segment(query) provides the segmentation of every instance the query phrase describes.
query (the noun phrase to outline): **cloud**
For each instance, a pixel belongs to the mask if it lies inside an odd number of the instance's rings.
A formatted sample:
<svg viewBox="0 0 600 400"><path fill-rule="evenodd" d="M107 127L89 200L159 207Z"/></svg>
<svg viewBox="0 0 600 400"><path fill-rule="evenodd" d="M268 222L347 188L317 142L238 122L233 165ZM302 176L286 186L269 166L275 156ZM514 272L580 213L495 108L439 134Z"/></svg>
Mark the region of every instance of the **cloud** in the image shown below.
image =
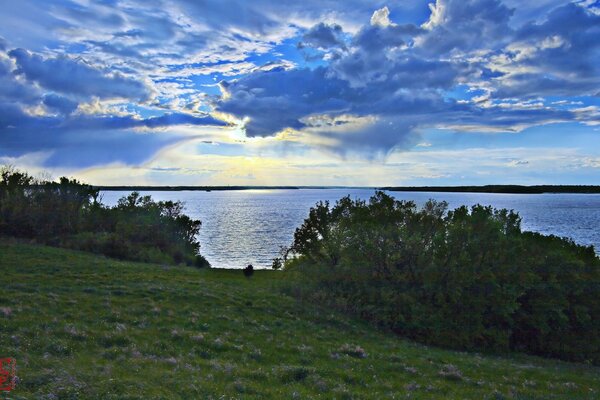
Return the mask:
<svg viewBox="0 0 600 400"><path fill-rule="evenodd" d="M368 117L344 116L340 122L333 118L334 122L328 125L307 128L305 134L310 138L306 142L310 144L319 144L319 147L332 153L340 155L345 158L350 157L364 158L369 160L384 159L392 150L405 150L416 146L420 140L420 135L413 120L409 118L395 117Z"/></svg>
<svg viewBox="0 0 600 400"><path fill-rule="evenodd" d="M55 5L54 10L55 15L59 15L61 19L74 23L93 27L108 28L113 29L122 27L126 24L126 20L119 12L111 11L109 8L98 5L90 4L85 6L71 1L65 4L59 4Z"/></svg>
<svg viewBox="0 0 600 400"><path fill-rule="evenodd" d="M300 42L298 46L302 48L306 46L318 49L325 50L336 47L345 48L342 37L343 33L343 30L341 26L336 24L329 25L321 22L308 30L302 37L302 42Z"/></svg>
<svg viewBox="0 0 600 400"><path fill-rule="evenodd" d="M200 132L205 126L224 127L228 124L201 112L167 112L161 111L159 115L143 118L121 106L121 111L116 111L117 107L109 106L113 98L138 104L149 99L152 90L142 81L130 78L120 73L92 66L81 58L62 56L44 56L21 49L15 49L5 53L0 50L0 155L18 160L30 153L45 154L43 160L36 158L45 166L69 166L84 167L112 162L123 162L128 165L141 163L166 146L186 140L188 136L168 131L174 127L200 127ZM95 112L85 114L86 110Z"/></svg>
<svg viewBox="0 0 600 400"><path fill-rule="evenodd" d="M365 2L361 0L252 1L204 2L177 0L166 2L134 0L112 1L47 0L42 6L36 0L20 0L18 6L6 2L0 9L0 41L0 151L19 158L29 147L48 155L49 162L59 165L61 158L71 165L90 165L101 162L134 163L146 159L186 131L185 137L233 122L239 124L250 139L237 145L237 156L242 157L252 143L279 143L271 150L302 154L309 150L347 159L358 156L370 161L405 151L424 142L423 132L433 127L458 132L519 132L530 127L559 122L598 124L597 100L600 90L599 2L543 0L531 4L509 0L436 0L427 12L426 4L399 0ZM445 171L425 171L422 176L443 176ZM120 148L110 155L109 139ZM94 146L103 155L93 158ZM127 146L136 147L128 157Z"/></svg>
<svg viewBox="0 0 600 400"><path fill-rule="evenodd" d="M146 128L153 129L184 125L193 126L207 126L226 127L228 124L207 114L199 113L192 114L177 112L169 112L155 117L141 118L134 114L108 115L85 114L77 113L69 116L61 115L34 115L27 113L20 107L14 104L0 102L0 141L4 140L4 135L14 131L18 135L20 129L27 130L40 129L40 136L49 131L54 130L68 131L73 130L85 131L90 130L116 130L138 128ZM43 104L48 107L63 114L70 114L75 110L76 104L68 99L60 96L50 94L43 97Z"/></svg>
<svg viewBox="0 0 600 400"><path fill-rule="evenodd" d="M341 153L362 153L372 157L398 147L407 148L415 144L416 126L434 123L430 113L438 113L440 118L448 114L468 112L468 106L445 101L438 94L423 89L426 84L425 79L407 79L404 85L417 91L398 91L397 82L375 82L365 87L353 88L349 82L331 75L331 71L325 68L285 70L280 69L252 74L244 78L228 83L223 83L223 90L228 94L216 107L221 112L235 115L245 120L245 132L250 137L261 137L272 136L287 129L301 130L310 136L310 140L320 143L327 149ZM426 65L412 65L414 70L421 70L424 76L431 72ZM405 80L398 78L398 83Z"/></svg>
<svg viewBox="0 0 600 400"><path fill-rule="evenodd" d="M431 16L423 25L427 32L419 40L419 47L428 53L440 55L456 50L461 53L483 48L495 48L498 42L502 42L508 39L512 32L508 22L515 11L507 7L499 0L436 0L436 4L430 4Z"/></svg>
<svg viewBox="0 0 600 400"><path fill-rule="evenodd" d="M66 115L70 114L77 109L78 103L65 97L50 93L43 96L43 104L47 107L62 114Z"/></svg>
<svg viewBox="0 0 600 400"><path fill-rule="evenodd" d="M251 137L262 136L271 136L286 128L300 129L305 126L299 119L316 111L322 113L345 109L349 106L347 102L339 98L339 94L344 91L346 84L341 81L326 78L326 70L322 68L286 70L280 68L275 70L257 72L239 80L227 84L228 99L218 105L218 110L225 113L236 115L241 118L250 117L245 126L246 134Z"/></svg>
<svg viewBox="0 0 600 400"><path fill-rule="evenodd" d="M24 49L18 48L8 52L9 56L15 60L17 68L15 73L24 76L27 80L34 82L47 89L62 93L86 97L113 98L121 98L145 101L151 97L151 90L145 83L125 76L118 72L104 71L91 66L82 59L73 59L66 56L59 56L51 58L45 58L39 55L31 53Z"/></svg>
<svg viewBox="0 0 600 400"><path fill-rule="evenodd" d="M157 152L170 145L188 140L182 137L145 134L129 131L115 132L101 132L95 131L91 134L87 133L87 140L82 142L74 141L79 135L74 132L67 136L61 137L51 143L51 154L43 163L43 167L69 167L82 168L119 162L129 166L138 165L153 157ZM78 151L72 151L76 142Z"/></svg>
<svg viewBox="0 0 600 400"><path fill-rule="evenodd" d="M143 119L132 115L116 116L92 116L82 115L59 121L59 127L67 129L90 130L113 129L149 128L151 129L162 128L181 125L202 126L213 126L226 127L227 123L205 114L201 114L195 115L183 113L166 113L160 116Z"/></svg>
<svg viewBox="0 0 600 400"><path fill-rule="evenodd" d="M497 89L492 92L495 98L549 96L583 96L588 95L597 96L600 90L600 14L593 13L590 8L572 3L553 9L542 23L530 22L521 27L515 34L513 42L504 49L502 56L491 58L490 67L504 73L496 81Z"/></svg>
<svg viewBox="0 0 600 400"><path fill-rule="evenodd" d="M382 115L392 120L400 116L411 120L401 124L396 120L390 139L382 137L391 129L389 124L382 127L380 142L390 145L402 135L394 132L402 132L414 125L414 119L420 119L424 110L450 111L456 104L445 102L436 90L451 88L464 65L441 61L423 59L394 52L406 43L404 38L420 34L421 29L413 25L367 25L353 37L348 50L325 67L286 70L274 69L268 72L258 71L231 82L222 82L224 96L217 106L218 111L238 116L241 120L248 116L245 126L247 136L270 136L287 128L299 130L307 127L302 118L317 114L333 115L350 114L361 116ZM308 31L313 37L333 28L319 24ZM358 135L353 135L351 142L357 142ZM374 139L374 135L365 135L364 139ZM316 46L323 47L322 42L317 42Z"/></svg>
<svg viewBox="0 0 600 400"><path fill-rule="evenodd" d="M43 96L43 104L58 115L33 115L26 112L18 105L0 101L0 147L2 156L19 157L32 152L43 152L50 155L44 160L43 166L68 166L85 167L113 162L122 162L128 165L135 165L149 158L166 146L190 139L188 135L181 134L177 128L186 127L199 127L194 134L199 135L205 127L226 127L226 123L205 114L169 113L154 117L140 118L134 115L94 115L74 113L76 103L64 97L52 94Z"/></svg>
<svg viewBox="0 0 600 400"><path fill-rule="evenodd" d="M413 24L397 24L391 21L389 9L383 8L374 12L370 21L344 42L344 51L339 51L326 65L311 69L274 70L268 73L254 72L234 81L221 83L224 95L216 106L219 111L233 115L244 121L246 134L251 137L271 136L291 129L305 134L314 143L342 154L361 151L369 157L395 149L406 149L417 144L418 133L421 128L434 127L460 131L499 132L518 132L531 126L595 118L590 115L548 105L539 100L534 103L513 99L517 97L531 98L555 94L587 94L585 86L599 88L595 81L600 74L574 75L586 60L580 61L573 55L559 66L539 67L550 71L560 68L571 72L571 77L540 77L533 79L526 71L526 61L513 55L519 42L514 38L533 38L539 42L535 52L553 52L563 48L563 32L572 32L566 38L578 37L578 32L584 32L577 47L585 55L600 45L592 44L590 35L597 32L596 17L579 6L571 5L553 10L539 28L536 22L515 31L509 23L514 11L497 0L438 0L431 8L430 18L420 27ZM302 48L311 46L321 50L339 46L341 30L322 23L314 26L306 32ZM483 91L487 96L458 101L448 95L460 85ZM569 24L557 31L560 18L582 19L577 29ZM354 116L354 123L339 123L342 115ZM498 67L498 59L507 59L504 69ZM550 33L551 37L535 35L538 30ZM590 62L584 66L595 72L596 64ZM543 59L532 58L532 63L550 62ZM311 121L320 121L318 126L311 125ZM552 59L553 63L560 64L559 59ZM329 118L333 123L324 123Z"/></svg>
<svg viewBox="0 0 600 400"><path fill-rule="evenodd" d="M0 51L0 103L4 101L8 103L22 103L30 105L39 101L40 97L40 89L16 79L17 77L13 74L14 66L14 62L4 53Z"/></svg>
<svg viewBox="0 0 600 400"><path fill-rule="evenodd" d="M507 164L507 166L512 167L520 167L525 166L529 164L529 161L525 160L515 159L511 159Z"/></svg>
<svg viewBox="0 0 600 400"><path fill-rule="evenodd" d="M386 27L392 25L392 23L389 18L390 11L389 10L387 6L383 8L375 11L372 16L370 20L370 24L374 26Z"/></svg>
<svg viewBox="0 0 600 400"><path fill-rule="evenodd" d="M66 119L55 117L32 117L20 112L15 106L8 110L0 104L0 147L4 156L17 157L33 152L43 152L50 155L43 162L43 166L61 166L86 167L114 162L120 162L130 165L136 165L148 159L166 146L190 140L190 136L166 129L180 124L199 126L206 126L212 123L223 125L208 118L194 118L190 116L177 114L138 120L131 117L81 117ZM198 130L195 135L201 135L203 130ZM165 130L156 132L156 128L162 128ZM151 130L140 130L135 128L147 128ZM10 120L4 119L8 115Z"/></svg>

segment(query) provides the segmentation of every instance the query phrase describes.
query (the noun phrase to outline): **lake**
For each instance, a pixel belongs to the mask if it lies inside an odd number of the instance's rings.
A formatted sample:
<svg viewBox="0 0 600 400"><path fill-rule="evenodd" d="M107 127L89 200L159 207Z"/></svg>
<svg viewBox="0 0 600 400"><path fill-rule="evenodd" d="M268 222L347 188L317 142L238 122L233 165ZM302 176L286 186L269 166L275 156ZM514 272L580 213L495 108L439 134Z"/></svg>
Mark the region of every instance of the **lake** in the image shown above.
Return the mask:
<svg viewBox="0 0 600 400"><path fill-rule="evenodd" d="M291 243L295 229L301 225L311 206L320 200L333 202L346 195L367 200L375 191L370 189L301 189L297 190L250 190L228 191L143 191L142 195L151 195L154 200L180 200L186 203L186 214L203 222L200 234L201 252L215 268L242 268L250 264L257 268L270 268L272 259L277 256L281 246L287 246ZM600 249L600 194L504 194L470 193L406 192L387 192L398 199L413 200L419 205L430 199L445 200L451 209L464 205L480 204L516 210L522 218L522 229L572 238L577 244L594 245L597 254ZM129 191L104 191L102 195L104 204L114 205L121 196L128 195Z"/></svg>

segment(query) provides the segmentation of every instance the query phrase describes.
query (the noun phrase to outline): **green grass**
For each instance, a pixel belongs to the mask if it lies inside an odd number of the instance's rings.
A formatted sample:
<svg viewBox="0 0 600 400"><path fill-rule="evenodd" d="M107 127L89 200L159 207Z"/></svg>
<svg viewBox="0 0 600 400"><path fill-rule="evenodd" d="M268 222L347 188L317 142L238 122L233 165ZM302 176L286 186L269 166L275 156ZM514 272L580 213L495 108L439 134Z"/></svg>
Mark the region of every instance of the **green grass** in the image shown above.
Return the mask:
<svg viewBox="0 0 600 400"><path fill-rule="evenodd" d="M210 270L121 262L80 252L22 244L0 244L0 355L17 358L19 385L9 396L15 399L107 398L298 399L404 398L419 399L596 399L600 397L600 368L521 355L491 356L442 350L419 345L373 328L362 322L329 310L299 303L279 291L284 273L260 270L247 280L240 271Z"/></svg>

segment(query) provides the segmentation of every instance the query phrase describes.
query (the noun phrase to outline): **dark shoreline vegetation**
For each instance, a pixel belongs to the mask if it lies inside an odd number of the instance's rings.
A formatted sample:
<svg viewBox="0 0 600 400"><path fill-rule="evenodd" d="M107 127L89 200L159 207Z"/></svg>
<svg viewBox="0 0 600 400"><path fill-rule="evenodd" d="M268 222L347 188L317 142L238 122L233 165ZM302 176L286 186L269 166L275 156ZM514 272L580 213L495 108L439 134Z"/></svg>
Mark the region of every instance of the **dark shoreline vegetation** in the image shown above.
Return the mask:
<svg viewBox="0 0 600 400"><path fill-rule="evenodd" d="M446 202L429 201L421 210L412 201L398 201L383 192L377 192L368 202L345 197L331 207L327 202L318 203L295 234L284 269L290 280L289 292L301 299L318 304L327 304L422 343L458 349L485 351L516 351L568 360L600 364L600 260L595 254L593 246L580 246L569 239L521 231L519 215L511 211L477 205L448 211Z"/></svg>
<svg viewBox="0 0 600 400"><path fill-rule="evenodd" d="M57 182L35 179L27 173L3 166L0 170L0 236L28 239L44 244L92 252L120 259L169 264L184 264L200 267L209 266L207 260L199 254L200 244L196 238L202 223L183 214L183 203L170 201L153 201L150 196L141 196L137 191L121 198L115 207L104 206L99 200L99 190L75 180L63 177Z"/></svg>
<svg viewBox="0 0 600 400"><path fill-rule="evenodd" d="M462 192L485 193L525 194L565 193L578 194L600 194L600 185L534 185L530 186L516 185L485 185L483 186L425 186L415 187L411 186L407 187L384 187L380 190L390 191L419 192Z"/></svg>

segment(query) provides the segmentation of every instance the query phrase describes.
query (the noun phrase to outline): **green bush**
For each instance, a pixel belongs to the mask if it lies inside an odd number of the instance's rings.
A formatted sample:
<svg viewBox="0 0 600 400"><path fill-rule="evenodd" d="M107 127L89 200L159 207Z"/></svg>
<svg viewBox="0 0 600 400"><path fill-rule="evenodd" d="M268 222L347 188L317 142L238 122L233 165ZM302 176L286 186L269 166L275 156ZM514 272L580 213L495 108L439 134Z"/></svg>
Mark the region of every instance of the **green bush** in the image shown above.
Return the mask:
<svg viewBox="0 0 600 400"><path fill-rule="evenodd" d="M6 167L0 169L0 235L33 239L46 244L72 248L106 255L111 257L148 262L175 264L183 263L200 267L210 266L205 258L199 255L200 245L197 238L201 223L183 214L183 203L170 201L155 202L148 196L142 196L136 192L120 199L115 207L107 207L98 201L99 191L90 186L63 177L57 182L37 180L23 172Z"/></svg>
<svg viewBox="0 0 600 400"><path fill-rule="evenodd" d="M579 246L567 239L521 231L519 217L515 212L478 205L447 211L447 203L430 201L419 210L413 202L395 200L381 191L367 202L343 197L331 208L328 203L318 203L295 234L289 253L295 256L287 261L285 269L296 286L295 294L309 300L328 303L421 342L456 348L500 351L515 350L573 360L600 362L600 262L592 247Z"/></svg>

